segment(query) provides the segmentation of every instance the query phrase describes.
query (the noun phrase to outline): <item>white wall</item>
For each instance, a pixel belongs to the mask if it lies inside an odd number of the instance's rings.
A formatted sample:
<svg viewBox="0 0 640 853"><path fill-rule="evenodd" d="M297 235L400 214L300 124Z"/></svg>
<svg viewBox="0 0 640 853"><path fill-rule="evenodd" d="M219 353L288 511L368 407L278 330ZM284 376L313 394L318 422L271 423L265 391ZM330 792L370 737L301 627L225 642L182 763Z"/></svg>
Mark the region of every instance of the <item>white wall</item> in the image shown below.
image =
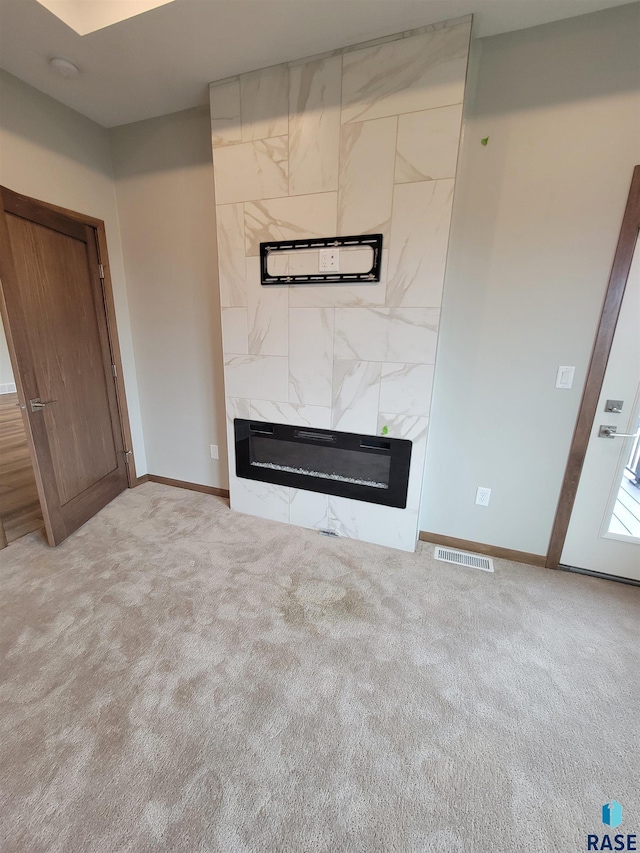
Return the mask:
<svg viewBox="0 0 640 853"><path fill-rule="evenodd" d="M634 165L640 162L640 6L636 4L483 40L475 98L468 104L453 218L420 525L423 530L545 555L586 372ZM559 365L577 365L573 391L554 390L555 371ZM479 484L493 489L489 508L474 506L475 490Z"/></svg>
<svg viewBox="0 0 640 853"><path fill-rule="evenodd" d="M209 114L208 109L194 109L111 129L110 134L136 360L148 469L153 474L217 487L227 487L221 338L215 243L215 212ZM211 460L209 444L219 445L220 461Z"/></svg>
<svg viewBox="0 0 640 853"><path fill-rule="evenodd" d="M145 452L140 413L121 247L108 136L101 126L0 70L0 183L14 191L105 220L119 336L137 471L138 475L146 472Z"/></svg>

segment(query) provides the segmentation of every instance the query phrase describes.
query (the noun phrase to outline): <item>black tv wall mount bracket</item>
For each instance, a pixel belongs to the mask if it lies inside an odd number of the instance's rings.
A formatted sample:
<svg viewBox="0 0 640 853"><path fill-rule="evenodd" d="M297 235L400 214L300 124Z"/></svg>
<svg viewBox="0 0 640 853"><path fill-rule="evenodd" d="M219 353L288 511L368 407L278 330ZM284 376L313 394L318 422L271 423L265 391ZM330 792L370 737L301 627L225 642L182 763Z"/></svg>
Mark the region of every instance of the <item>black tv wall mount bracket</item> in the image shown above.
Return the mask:
<svg viewBox="0 0 640 853"><path fill-rule="evenodd" d="M321 238L264 242L260 243L261 284L266 286L271 285L302 284L371 283L380 282L381 273L382 233L341 237ZM300 274L285 273L281 274L273 274L268 271L269 259L275 256L294 253L299 251L307 253L331 248L344 249L371 248L372 252L372 262L370 268L362 271L352 272L329 271Z"/></svg>

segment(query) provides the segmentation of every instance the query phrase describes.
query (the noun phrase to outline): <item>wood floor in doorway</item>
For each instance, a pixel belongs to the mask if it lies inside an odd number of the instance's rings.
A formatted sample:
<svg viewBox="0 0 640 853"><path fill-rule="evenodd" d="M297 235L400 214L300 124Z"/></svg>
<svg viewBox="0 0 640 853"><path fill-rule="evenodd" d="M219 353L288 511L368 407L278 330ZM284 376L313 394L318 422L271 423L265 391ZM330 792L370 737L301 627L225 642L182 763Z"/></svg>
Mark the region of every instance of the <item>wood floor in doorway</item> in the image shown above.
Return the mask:
<svg viewBox="0 0 640 853"><path fill-rule="evenodd" d="M3 526L7 544L31 532L44 529L44 525L21 411L18 406L17 393L0 394L0 522Z"/></svg>

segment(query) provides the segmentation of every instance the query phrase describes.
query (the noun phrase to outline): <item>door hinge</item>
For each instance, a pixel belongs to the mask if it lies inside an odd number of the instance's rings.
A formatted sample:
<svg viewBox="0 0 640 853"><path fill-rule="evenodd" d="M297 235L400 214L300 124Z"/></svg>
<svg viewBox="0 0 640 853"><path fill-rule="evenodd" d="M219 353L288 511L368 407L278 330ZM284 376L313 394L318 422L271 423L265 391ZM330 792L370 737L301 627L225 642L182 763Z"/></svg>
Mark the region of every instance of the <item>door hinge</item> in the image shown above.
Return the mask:
<svg viewBox="0 0 640 853"><path fill-rule="evenodd" d="M112 373L114 378L117 378L117 368L115 364L112 364Z"/></svg>
<svg viewBox="0 0 640 853"><path fill-rule="evenodd" d="M102 263L99 263L98 266L99 273L99 277L102 279L104 279L104 267Z"/></svg>

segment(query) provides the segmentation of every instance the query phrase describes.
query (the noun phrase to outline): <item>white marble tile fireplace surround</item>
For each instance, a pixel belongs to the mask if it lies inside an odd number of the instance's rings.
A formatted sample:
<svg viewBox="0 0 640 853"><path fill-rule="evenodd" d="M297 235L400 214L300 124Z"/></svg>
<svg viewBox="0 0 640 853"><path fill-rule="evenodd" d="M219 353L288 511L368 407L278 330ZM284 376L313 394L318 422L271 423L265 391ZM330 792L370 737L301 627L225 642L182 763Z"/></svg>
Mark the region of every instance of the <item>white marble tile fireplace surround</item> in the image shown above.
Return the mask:
<svg viewBox="0 0 640 853"><path fill-rule="evenodd" d="M343 535L410 551L415 549L440 309L461 123L471 21L470 17L400 34L336 52L263 69L211 84L210 91L223 339L231 507L241 512L312 528L330 528ZM232 419L237 417L376 435L386 426L390 436L413 441L407 508L401 509L236 478ZM384 234L382 276L379 284L260 286L259 242L368 233Z"/></svg>

